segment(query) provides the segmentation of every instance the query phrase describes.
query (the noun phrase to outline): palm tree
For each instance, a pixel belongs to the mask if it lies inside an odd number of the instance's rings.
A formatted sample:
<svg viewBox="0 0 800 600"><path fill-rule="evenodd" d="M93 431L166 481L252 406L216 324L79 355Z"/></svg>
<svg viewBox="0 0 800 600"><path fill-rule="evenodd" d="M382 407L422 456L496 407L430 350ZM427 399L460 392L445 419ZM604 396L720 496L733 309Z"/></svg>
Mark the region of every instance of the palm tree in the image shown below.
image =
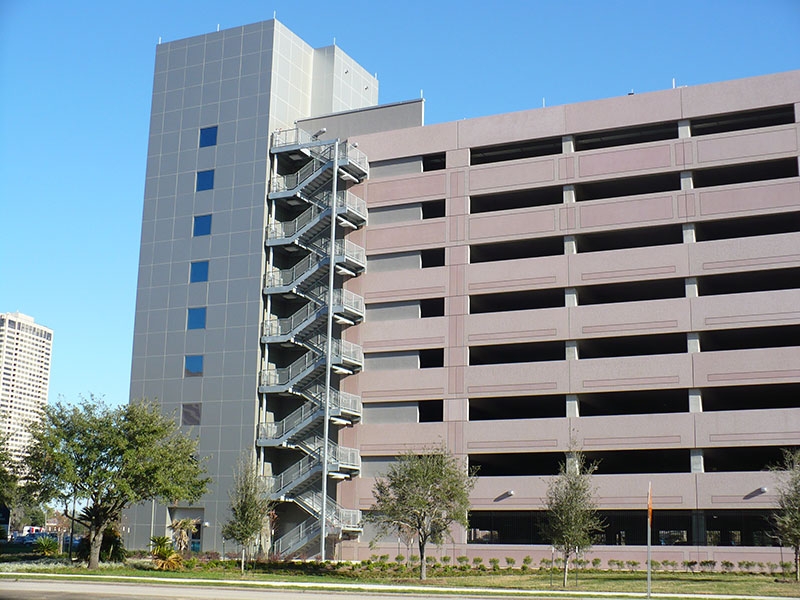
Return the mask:
<svg viewBox="0 0 800 600"><path fill-rule="evenodd" d="M170 528L173 532L173 539L178 553L183 554L188 550L191 534L197 531L197 526L200 520L189 518L177 519L172 521Z"/></svg>

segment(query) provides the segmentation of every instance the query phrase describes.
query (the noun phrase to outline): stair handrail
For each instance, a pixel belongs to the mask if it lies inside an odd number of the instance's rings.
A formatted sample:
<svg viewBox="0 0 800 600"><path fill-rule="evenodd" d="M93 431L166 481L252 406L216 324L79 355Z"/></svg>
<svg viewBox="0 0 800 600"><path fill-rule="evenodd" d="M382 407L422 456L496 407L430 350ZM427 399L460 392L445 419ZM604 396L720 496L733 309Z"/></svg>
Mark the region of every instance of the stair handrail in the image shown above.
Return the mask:
<svg viewBox="0 0 800 600"><path fill-rule="evenodd" d="M321 357L311 352L307 352L287 367L268 367L261 371L261 385L263 386L287 384L305 370L313 366Z"/></svg>
<svg viewBox="0 0 800 600"><path fill-rule="evenodd" d="M274 319L268 319L263 322L262 335L267 336L276 336L289 334L297 328L302 323L314 315L321 308L316 306L312 303L308 303L289 317Z"/></svg>
<svg viewBox="0 0 800 600"><path fill-rule="evenodd" d="M290 237L296 233L306 225L311 222L325 210L317 205L312 204L310 207L293 220L289 221L283 221L271 220L267 227L267 235L269 239L281 239Z"/></svg>
<svg viewBox="0 0 800 600"><path fill-rule="evenodd" d="M341 446L332 440L328 440L328 462L334 464L341 464L353 466L360 469L361 461L360 454L358 449ZM299 444L303 448L314 452L319 453L322 448L323 440L321 436L316 435L308 438Z"/></svg>
<svg viewBox="0 0 800 600"><path fill-rule="evenodd" d="M346 509L342 507L331 498L327 498L326 508L328 522L335 526L347 528L359 528L362 518L362 511L357 509ZM321 492L317 490L308 490L296 496L295 499L306 505L313 513L318 515L321 511Z"/></svg>
<svg viewBox="0 0 800 600"><path fill-rule="evenodd" d="M278 421L270 423L261 423L259 426L259 437L267 439L277 439L282 437L288 432L301 423L312 417L321 410L320 406L310 401L304 403L287 416Z"/></svg>
<svg viewBox="0 0 800 600"><path fill-rule="evenodd" d="M299 549L304 545L318 536L320 531L320 526L319 519L312 516L273 541L272 546L273 554L282 555Z"/></svg>
<svg viewBox="0 0 800 600"><path fill-rule="evenodd" d="M292 486L296 481L310 472L320 465L320 460L318 454L313 454L305 456L277 475L270 476L266 476L266 490L273 495L282 495L281 493Z"/></svg>

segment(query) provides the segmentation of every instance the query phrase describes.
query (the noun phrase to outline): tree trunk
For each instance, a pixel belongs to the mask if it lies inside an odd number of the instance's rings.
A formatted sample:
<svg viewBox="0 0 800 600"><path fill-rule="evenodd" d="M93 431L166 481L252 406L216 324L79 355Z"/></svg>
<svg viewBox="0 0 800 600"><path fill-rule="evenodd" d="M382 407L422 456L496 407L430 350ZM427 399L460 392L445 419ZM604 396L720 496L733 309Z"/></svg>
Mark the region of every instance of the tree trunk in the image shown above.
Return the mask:
<svg viewBox="0 0 800 600"><path fill-rule="evenodd" d="M99 567L100 557L100 553L103 537L103 527L99 527L96 529L90 529L89 535L90 543L90 553L88 567L89 570L97 569Z"/></svg>
<svg viewBox="0 0 800 600"><path fill-rule="evenodd" d="M795 573L796 581L800 583L800 545L794 547L795 555Z"/></svg>
<svg viewBox="0 0 800 600"><path fill-rule="evenodd" d="M425 548L425 544L420 537L419 543L420 565L420 580L426 580L426 571Z"/></svg>
<svg viewBox="0 0 800 600"><path fill-rule="evenodd" d="M568 574L569 558L569 552L564 552L564 559L563 582L563 588L567 587Z"/></svg>

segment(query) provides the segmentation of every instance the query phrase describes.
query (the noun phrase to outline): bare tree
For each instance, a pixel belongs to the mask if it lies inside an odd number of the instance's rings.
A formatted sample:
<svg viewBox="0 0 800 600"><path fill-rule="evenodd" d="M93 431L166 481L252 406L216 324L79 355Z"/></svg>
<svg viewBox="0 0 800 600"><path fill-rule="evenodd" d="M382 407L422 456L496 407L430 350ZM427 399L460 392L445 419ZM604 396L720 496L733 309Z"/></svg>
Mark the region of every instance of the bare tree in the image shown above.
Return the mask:
<svg viewBox="0 0 800 600"><path fill-rule="evenodd" d="M546 501L547 518L544 532L554 548L563 555L563 587L567 585L569 559L573 552L582 552L591 547L592 534L603 530L604 525L602 519L598 516L593 496L592 475L597 468L597 464L587 464L581 451L571 449L566 461L560 463L558 476L551 480L548 486Z"/></svg>

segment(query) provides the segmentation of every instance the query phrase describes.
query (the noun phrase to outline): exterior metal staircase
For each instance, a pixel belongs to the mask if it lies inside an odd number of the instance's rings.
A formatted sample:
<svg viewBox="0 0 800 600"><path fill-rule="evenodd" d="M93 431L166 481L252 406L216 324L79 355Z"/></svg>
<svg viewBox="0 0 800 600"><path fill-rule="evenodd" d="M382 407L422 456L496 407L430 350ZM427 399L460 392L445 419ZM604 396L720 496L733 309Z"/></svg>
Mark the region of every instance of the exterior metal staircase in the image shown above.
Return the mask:
<svg viewBox="0 0 800 600"><path fill-rule="evenodd" d="M258 388L266 407L265 415L284 415L271 422L264 418L258 427L257 445L267 452L290 452L299 458L275 476L264 476L269 497L276 502L292 502L310 516L289 528L273 541L272 552L285 557L307 553L320 542L322 513L326 518L328 536L343 539L360 534L361 512L339 506L329 495L323 512L322 491L322 472L330 482L350 478L360 473L361 460L357 449L342 447L323 435L326 429L349 425L361 419L361 398L338 390L338 378L357 372L363 367L363 351L358 345L342 340L337 332L364 319L364 299L341 287L344 279L357 276L366 269L366 250L343 237L367 224L366 202L345 188L351 183L360 182L368 176L368 160L354 145L338 141L324 142L299 129L275 132L272 139L273 172L269 192L270 216L266 232L267 265L264 278L265 312L261 335L265 359ZM331 244L331 231L337 232Z"/></svg>

